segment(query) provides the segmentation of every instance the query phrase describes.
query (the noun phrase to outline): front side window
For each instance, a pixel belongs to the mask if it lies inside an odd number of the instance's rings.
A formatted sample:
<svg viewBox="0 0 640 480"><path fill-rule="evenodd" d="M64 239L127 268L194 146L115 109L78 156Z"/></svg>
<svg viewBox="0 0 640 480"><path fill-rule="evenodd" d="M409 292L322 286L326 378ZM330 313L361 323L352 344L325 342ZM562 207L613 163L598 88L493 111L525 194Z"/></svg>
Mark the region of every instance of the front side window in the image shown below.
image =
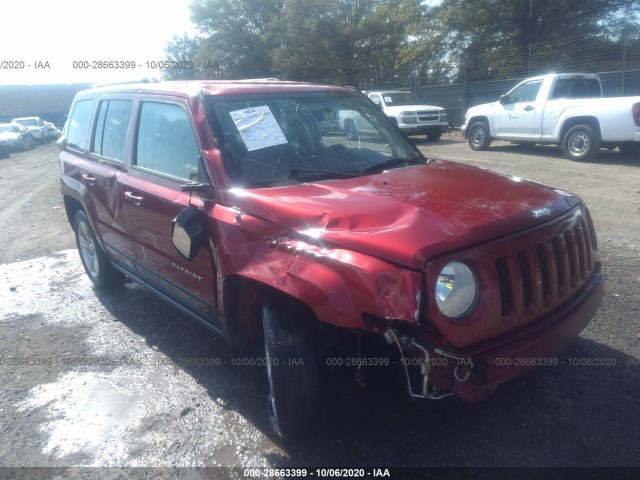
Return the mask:
<svg viewBox="0 0 640 480"><path fill-rule="evenodd" d="M123 162L125 153L125 144L132 107L132 102L128 100L105 100L100 103L94 138L92 151L102 156L117 160Z"/></svg>
<svg viewBox="0 0 640 480"><path fill-rule="evenodd" d="M311 92L271 93L248 95L207 95L207 114L218 139L223 155L223 161L234 186L255 188L297 184L319 179L364 175L376 166L394 161L401 166L403 159L416 160L423 157L390 122L384 114L362 95L350 92Z"/></svg>
<svg viewBox="0 0 640 480"><path fill-rule="evenodd" d="M18 120L17 122L25 126L30 126L35 127L39 126L38 121L35 119L24 119L22 120Z"/></svg>
<svg viewBox="0 0 640 480"><path fill-rule="evenodd" d="M532 102L536 100L539 91L543 81L534 81L526 83L518 87L512 91L509 95L513 102L517 103L520 102Z"/></svg>
<svg viewBox="0 0 640 480"><path fill-rule="evenodd" d="M199 174L199 149L186 111L182 106L174 104L146 101L141 106L134 160L134 165L151 171L186 181L197 181L202 177L202 173Z"/></svg>
<svg viewBox="0 0 640 480"><path fill-rule="evenodd" d="M67 143L69 146L83 150L87 147L87 140L91 115L93 109L94 101L92 100L83 100L75 103L73 110L69 118L67 132Z"/></svg>

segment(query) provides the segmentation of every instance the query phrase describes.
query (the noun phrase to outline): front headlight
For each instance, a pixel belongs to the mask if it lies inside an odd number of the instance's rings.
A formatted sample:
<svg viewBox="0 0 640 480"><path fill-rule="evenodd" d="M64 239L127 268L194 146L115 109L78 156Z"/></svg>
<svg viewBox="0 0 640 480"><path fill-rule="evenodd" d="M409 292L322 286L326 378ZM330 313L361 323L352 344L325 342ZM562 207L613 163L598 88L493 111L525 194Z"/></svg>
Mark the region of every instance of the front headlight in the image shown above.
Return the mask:
<svg viewBox="0 0 640 480"><path fill-rule="evenodd" d="M450 319L458 319L470 313L476 305L479 291L477 278L473 271L464 263L457 261L452 261L443 268L438 277L436 285L436 302L441 312Z"/></svg>

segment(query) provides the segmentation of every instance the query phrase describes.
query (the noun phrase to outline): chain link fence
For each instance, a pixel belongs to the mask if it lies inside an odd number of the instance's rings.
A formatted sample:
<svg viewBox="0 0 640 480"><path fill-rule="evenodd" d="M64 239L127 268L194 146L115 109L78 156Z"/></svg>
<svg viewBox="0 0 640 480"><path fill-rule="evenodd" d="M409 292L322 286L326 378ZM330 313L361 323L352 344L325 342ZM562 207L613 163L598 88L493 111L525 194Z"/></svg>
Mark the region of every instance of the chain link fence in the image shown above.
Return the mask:
<svg viewBox="0 0 640 480"><path fill-rule="evenodd" d="M397 69L372 69L355 77L354 84L360 89L397 89L411 91L428 104L446 107L451 125L458 127L462 124L466 110L472 106L493 101L527 77L549 73L597 73L601 79L604 95L608 97L625 96L640 96L640 41L615 43L590 40L580 37L566 39L561 42L532 45L525 49L513 49L497 51L480 65L476 65L468 59L456 60L445 65L441 63L425 64L419 67L407 66ZM477 71L482 71L482 79Z"/></svg>

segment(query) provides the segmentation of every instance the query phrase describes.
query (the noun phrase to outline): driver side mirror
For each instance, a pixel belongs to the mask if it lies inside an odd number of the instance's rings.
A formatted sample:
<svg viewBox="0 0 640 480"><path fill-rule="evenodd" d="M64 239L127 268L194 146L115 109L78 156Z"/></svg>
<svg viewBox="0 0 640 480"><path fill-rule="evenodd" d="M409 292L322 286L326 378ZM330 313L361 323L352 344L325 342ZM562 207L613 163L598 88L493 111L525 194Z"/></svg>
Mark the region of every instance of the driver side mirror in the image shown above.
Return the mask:
<svg viewBox="0 0 640 480"><path fill-rule="evenodd" d="M189 205L180 212L172 222L172 243L181 256L188 262L194 259L203 243L204 235L204 230L202 225L198 218L199 212L195 206Z"/></svg>
<svg viewBox="0 0 640 480"><path fill-rule="evenodd" d="M515 102L515 100L512 96L508 95L501 95L499 98L499 103L504 105L506 104L510 104Z"/></svg>

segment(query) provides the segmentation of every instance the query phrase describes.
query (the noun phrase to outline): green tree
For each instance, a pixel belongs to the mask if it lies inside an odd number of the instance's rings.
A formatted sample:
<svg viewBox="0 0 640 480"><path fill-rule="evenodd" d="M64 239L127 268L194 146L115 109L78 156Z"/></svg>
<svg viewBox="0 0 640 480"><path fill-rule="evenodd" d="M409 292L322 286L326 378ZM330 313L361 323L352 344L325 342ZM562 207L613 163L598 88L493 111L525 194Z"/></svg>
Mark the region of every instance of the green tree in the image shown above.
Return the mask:
<svg viewBox="0 0 640 480"><path fill-rule="evenodd" d="M165 49L166 59L170 63L169 67L162 70L164 80L193 80L197 78L196 58L199 50L199 39L190 37L186 34L181 37L177 35L174 36Z"/></svg>
<svg viewBox="0 0 640 480"><path fill-rule="evenodd" d="M553 51L560 64L570 64L575 56L575 51L563 53L562 46L567 38L595 39L603 31L599 22L616 17L625 9L637 4L637 0L443 0L428 10L422 32L418 34L417 48L406 55L410 60L437 61L449 67L449 73L452 78L459 80L463 77L478 79L527 75L530 70L530 59L536 51L540 54ZM589 43L581 44L583 50ZM603 44L596 42L601 49Z"/></svg>
<svg viewBox="0 0 640 480"><path fill-rule="evenodd" d="M202 78L219 78L224 79L273 76L273 70L269 53L274 46L272 42L278 40L279 19L283 11L283 0L194 0L191 5L192 20L205 38L202 40L196 60L202 68L198 75Z"/></svg>
<svg viewBox="0 0 640 480"><path fill-rule="evenodd" d="M420 0L285 0L284 30L280 46L272 52L273 64L283 77L287 78L352 84L359 78L369 78L378 67L395 65L398 52L406 38L406 30L409 25L418 21L421 14Z"/></svg>
<svg viewBox="0 0 640 480"><path fill-rule="evenodd" d="M196 59L202 67L198 73L199 77L218 78L239 78L277 76L286 79L345 83L351 84L357 76L370 77L372 72L381 66L391 67L395 65L399 50L406 40L406 28L419 22L422 13L421 0L194 0L191 5L192 19L204 37L200 43Z"/></svg>

